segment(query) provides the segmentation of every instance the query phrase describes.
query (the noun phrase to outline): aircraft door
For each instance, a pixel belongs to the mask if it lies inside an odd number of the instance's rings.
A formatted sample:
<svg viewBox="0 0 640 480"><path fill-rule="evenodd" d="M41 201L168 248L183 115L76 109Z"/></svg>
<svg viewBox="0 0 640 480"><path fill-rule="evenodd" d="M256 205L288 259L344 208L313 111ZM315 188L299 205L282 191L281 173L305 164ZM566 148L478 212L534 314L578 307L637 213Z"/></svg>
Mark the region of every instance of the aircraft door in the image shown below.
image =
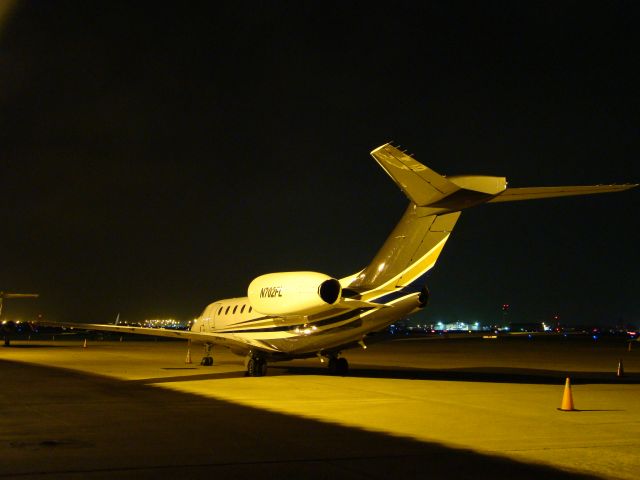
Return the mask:
<svg viewBox="0 0 640 480"><path fill-rule="evenodd" d="M215 317L220 306L220 304L211 304L206 310L202 316L201 320L201 332L210 332L215 329Z"/></svg>

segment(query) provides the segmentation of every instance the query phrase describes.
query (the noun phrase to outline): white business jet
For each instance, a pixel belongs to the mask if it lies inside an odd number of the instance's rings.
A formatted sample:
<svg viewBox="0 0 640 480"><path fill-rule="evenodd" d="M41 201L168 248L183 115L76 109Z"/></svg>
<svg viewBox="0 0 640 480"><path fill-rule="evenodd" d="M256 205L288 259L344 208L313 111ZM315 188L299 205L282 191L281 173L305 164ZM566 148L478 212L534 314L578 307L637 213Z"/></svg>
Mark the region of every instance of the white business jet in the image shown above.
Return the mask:
<svg viewBox="0 0 640 480"><path fill-rule="evenodd" d="M266 375L267 362L319 356L322 360L327 359L330 372L342 375L348 372L348 361L340 354L346 349L364 345L364 337L424 308L429 296L425 283L426 275L436 262L463 209L481 204L622 191L638 186L634 184L614 185L513 188L508 188L505 177L463 175L446 177L435 172L392 144L384 144L371 152L372 156L410 200L408 207L398 223L369 265L349 277L337 279L323 273L307 271L269 273L256 278L249 284L246 296L215 301L208 305L187 331L167 330L128 326L76 323L49 323L55 325L86 329L183 338L204 344L205 350L201 365L213 365L211 350L214 345L223 346L244 357L248 376Z"/></svg>

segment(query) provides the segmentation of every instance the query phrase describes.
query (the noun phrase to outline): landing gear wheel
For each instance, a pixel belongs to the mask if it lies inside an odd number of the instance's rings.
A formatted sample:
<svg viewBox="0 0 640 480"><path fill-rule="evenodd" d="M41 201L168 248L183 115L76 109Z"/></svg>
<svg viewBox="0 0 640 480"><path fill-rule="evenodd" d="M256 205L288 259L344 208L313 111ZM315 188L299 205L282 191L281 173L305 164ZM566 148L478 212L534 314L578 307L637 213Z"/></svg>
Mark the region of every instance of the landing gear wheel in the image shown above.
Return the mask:
<svg viewBox="0 0 640 480"><path fill-rule="evenodd" d="M347 359L343 357L330 357L328 363L329 373L332 375L344 376L348 374L349 367Z"/></svg>
<svg viewBox="0 0 640 480"><path fill-rule="evenodd" d="M247 370L246 375L250 377L256 377L265 376L267 371L267 363L265 359L260 357L250 357L247 362Z"/></svg>
<svg viewBox="0 0 640 480"><path fill-rule="evenodd" d="M331 375L335 375L337 370L337 360L339 360L335 357L330 357L328 363L328 368L329 372Z"/></svg>
<svg viewBox="0 0 640 480"><path fill-rule="evenodd" d="M251 377L256 376L256 369L255 360L252 358L250 358L247 363L247 368L246 375Z"/></svg>
<svg viewBox="0 0 640 480"><path fill-rule="evenodd" d="M213 345L209 343L205 343L204 346L204 355L201 361L201 366L212 366L214 362L213 363L213 358L211 355L211 350Z"/></svg>
<svg viewBox="0 0 640 480"><path fill-rule="evenodd" d="M213 357L209 356L206 356L202 358L201 362L201 366L212 366L214 362L213 361Z"/></svg>
<svg viewBox="0 0 640 480"><path fill-rule="evenodd" d="M337 359L336 366L336 375L345 376L348 374L349 369L349 365L347 359L343 357L341 357Z"/></svg>

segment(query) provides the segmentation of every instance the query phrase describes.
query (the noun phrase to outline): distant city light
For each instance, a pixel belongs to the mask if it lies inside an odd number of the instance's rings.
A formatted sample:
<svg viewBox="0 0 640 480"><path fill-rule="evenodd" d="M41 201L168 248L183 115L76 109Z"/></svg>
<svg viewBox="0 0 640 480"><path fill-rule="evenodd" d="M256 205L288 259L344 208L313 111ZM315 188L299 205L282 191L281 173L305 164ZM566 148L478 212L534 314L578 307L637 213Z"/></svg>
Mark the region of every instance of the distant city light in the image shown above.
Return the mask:
<svg viewBox="0 0 640 480"><path fill-rule="evenodd" d="M168 319L147 319L142 322L142 327L153 328L178 329L185 329L187 326L186 322L182 322L175 319L170 318Z"/></svg>

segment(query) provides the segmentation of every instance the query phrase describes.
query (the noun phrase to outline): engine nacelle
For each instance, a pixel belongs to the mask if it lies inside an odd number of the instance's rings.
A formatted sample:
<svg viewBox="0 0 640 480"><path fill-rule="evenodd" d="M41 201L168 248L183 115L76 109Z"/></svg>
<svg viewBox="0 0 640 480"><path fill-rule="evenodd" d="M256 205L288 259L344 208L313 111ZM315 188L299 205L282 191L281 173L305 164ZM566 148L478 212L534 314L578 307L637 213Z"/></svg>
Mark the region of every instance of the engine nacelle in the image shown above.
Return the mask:
<svg viewBox="0 0 640 480"><path fill-rule="evenodd" d="M280 272L259 276L251 282L248 288L248 298L254 310L265 315L307 315L319 312L338 302L341 296L341 286L338 280L321 273L313 272Z"/></svg>

